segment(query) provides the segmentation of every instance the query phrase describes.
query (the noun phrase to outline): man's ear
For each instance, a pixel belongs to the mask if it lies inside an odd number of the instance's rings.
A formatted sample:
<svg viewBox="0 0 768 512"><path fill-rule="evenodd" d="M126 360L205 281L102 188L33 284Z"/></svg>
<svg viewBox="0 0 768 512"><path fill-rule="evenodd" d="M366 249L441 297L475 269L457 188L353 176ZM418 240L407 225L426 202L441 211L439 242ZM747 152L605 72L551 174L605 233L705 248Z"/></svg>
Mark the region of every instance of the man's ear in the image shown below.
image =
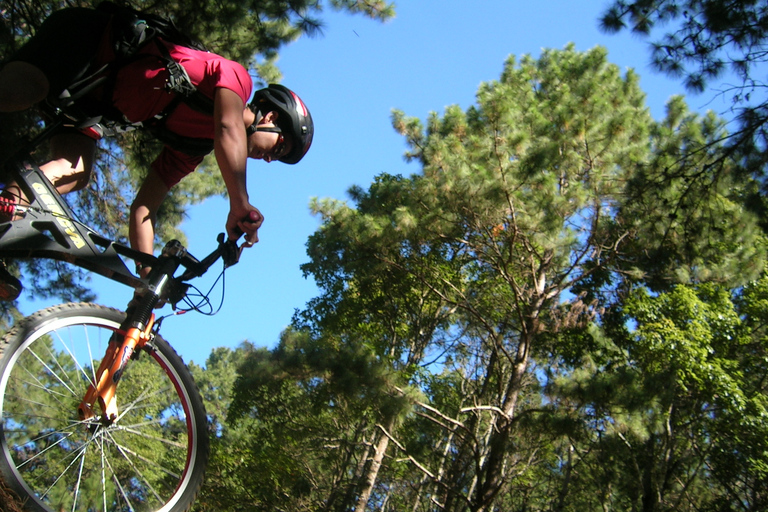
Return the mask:
<svg viewBox="0 0 768 512"><path fill-rule="evenodd" d="M278 112L274 111L269 111L271 112L266 113L262 119L259 124L263 124L270 123L275 124L277 119L279 115Z"/></svg>

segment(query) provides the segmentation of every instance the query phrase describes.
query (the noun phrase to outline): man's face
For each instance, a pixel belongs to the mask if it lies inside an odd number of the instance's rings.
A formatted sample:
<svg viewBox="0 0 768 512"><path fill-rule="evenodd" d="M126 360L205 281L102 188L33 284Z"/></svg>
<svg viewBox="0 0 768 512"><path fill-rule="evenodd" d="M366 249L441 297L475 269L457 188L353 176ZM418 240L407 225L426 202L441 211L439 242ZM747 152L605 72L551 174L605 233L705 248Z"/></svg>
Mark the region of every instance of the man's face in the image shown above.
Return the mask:
<svg viewBox="0 0 768 512"><path fill-rule="evenodd" d="M256 130L249 138L249 150L248 157L256 159L261 159L268 162L282 158L290 152L291 148L291 138L281 133L266 131ZM257 125L258 128L274 128L277 126L272 122L276 117L276 113L270 112Z"/></svg>

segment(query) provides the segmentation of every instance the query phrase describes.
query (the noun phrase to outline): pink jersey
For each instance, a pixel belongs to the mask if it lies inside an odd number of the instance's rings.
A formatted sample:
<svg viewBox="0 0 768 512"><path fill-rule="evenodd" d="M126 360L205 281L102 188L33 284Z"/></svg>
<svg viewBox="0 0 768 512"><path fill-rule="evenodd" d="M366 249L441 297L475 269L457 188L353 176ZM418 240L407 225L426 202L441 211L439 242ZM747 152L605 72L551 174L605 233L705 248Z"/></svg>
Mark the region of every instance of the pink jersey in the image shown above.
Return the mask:
<svg viewBox="0 0 768 512"><path fill-rule="evenodd" d="M174 99L174 95L167 93L164 89L168 73L156 44L148 44L140 53L147 55L120 69L113 91L113 104L131 122L146 121L161 112ZM193 83L203 95L213 99L216 88L227 88L238 94L245 105L251 96L253 84L250 76L245 68L239 64L212 53L166 43L173 59L184 67ZM212 115L197 111L180 102L165 121L166 128L180 136L208 139L214 139L214 125ZM204 157L187 155L166 145L152 165L169 189L199 165Z"/></svg>

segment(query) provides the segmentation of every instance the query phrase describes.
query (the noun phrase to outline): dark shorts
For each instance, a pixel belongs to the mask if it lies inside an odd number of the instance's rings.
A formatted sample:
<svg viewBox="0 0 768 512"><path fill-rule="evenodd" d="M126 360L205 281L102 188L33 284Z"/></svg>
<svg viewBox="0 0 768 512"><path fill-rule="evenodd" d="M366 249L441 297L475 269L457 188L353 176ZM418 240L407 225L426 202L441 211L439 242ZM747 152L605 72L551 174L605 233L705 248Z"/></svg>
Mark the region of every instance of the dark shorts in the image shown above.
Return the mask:
<svg viewBox="0 0 768 512"><path fill-rule="evenodd" d="M49 96L56 97L79 78L93 61L100 49L105 31L110 21L110 15L100 11L84 8L67 8L52 13L44 22L35 34L10 60L23 61L34 65L41 69L48 79L50 86Z"/></svg>

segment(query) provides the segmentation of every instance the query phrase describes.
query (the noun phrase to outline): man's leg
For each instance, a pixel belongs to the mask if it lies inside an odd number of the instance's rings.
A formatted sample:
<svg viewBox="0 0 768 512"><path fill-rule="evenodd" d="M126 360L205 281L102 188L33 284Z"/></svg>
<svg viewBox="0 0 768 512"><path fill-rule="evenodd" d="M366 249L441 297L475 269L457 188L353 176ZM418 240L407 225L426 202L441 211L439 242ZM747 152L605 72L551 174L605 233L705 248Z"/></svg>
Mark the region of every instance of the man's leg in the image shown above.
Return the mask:
<svg viewBox="0 0 768 512"><path fill-rule="evenodd" d="M61 195L84 188L89 181L95 156L96 141L85 135L75 132L64 132L52 137L50 144L53 157L50 161L39 167ZM7 205L12 204L25 206L29 204L29 200L15 181L9 181L0 195L0 202L4 208L0 208L0 222L6 222L13 219L13 207Z"/></svg>
<svg viewBox="0 0 768 512"><path fill-rule="evenodd" d="M50 142L51 152L53 156L52 160L40 166L45 175L62 195L85 188L89 181L95 156L96 140L77 132L63 132L53 137Z"/></svg>
<svg viewBox="0 0 768 512"><path fill-rule="evenodd" d="M144 253L153 254L154 250L154 239L155 233L154 228L157 212L161 204L167 195L169 190L163 181L154 170L150 171L139 189L130 209L130 216L129 235L131 247ZM144 268L138 271L141 277L147 277L150 268Z"/></svg>

